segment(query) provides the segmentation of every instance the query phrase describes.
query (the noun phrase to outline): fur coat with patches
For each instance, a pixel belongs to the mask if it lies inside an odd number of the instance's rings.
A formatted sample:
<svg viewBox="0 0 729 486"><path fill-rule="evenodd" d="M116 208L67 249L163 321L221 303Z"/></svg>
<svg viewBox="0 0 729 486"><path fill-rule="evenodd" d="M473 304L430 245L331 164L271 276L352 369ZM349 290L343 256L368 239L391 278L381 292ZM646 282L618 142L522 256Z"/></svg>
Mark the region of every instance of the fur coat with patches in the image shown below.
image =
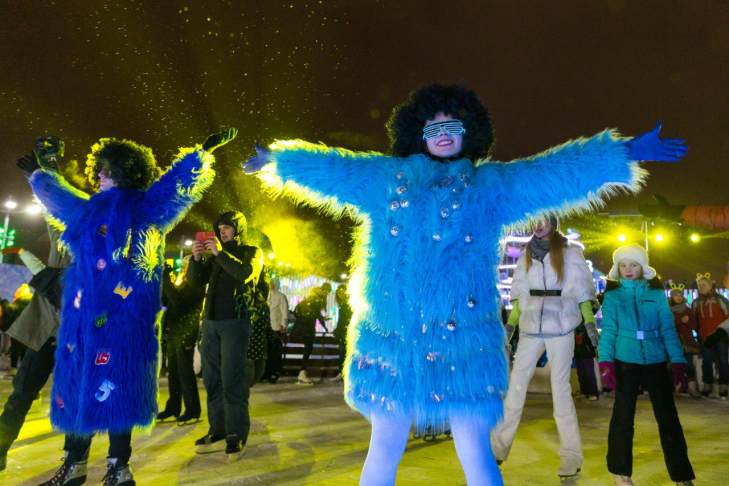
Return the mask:
<svg viewBox="0 0 729 486"><path fill-rule="evenodd" d="M161 278L164 261L165 236L200 198L213 179L212 156L198 149L184 150L168 170L145 191L115 188L89 195L72 187L58 173L38 170L30 178L31 187L52 217L64 226L62 240L73 256L64 276L60 327L58 334L53 388L51 398L51 420L54 428L68 433L83 434L106 431L121 432L151 425L156 413L159 320L161 305Z"/></svg>
<svg viewBox="0 0 729 486"><path fill-rule="evenodd" d="M355 313L348 331L347 360L345 366L345 396L348 403L368 418L374 413L397 414L411 418L419 430L443 431L454 414L477 418L492 426L501 418L508 371L500 313L500 295L496 285L500 254L499 241L507 227L548 211L559 213L590 209L618 187L638 191L645 174L628 156L627 148L616 132L606 131L589 138L574 140L531 157L503 164L484 159L475 165L468 159L440 162L421 154L398 159L377 153L359 153L296 140L278 141L271 145L273 161L258 176L275 193L286 193L294 199L312 204L336 216L348 209L361 223L356 230L352 261L354 269L349 287Z"/></svg>

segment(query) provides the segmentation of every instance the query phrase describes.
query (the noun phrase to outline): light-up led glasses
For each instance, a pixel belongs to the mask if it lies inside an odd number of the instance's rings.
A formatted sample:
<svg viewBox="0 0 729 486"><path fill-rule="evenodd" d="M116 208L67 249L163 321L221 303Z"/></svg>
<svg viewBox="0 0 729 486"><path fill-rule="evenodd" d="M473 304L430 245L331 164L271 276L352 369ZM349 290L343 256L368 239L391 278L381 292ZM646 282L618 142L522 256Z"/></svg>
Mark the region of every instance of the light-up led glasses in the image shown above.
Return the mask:
<svg viewBox="0 0 729 486"><path fill-rule="evenodd" d="M437 122L427 125L423 129L423 141L437 137L442 133L454 136L457 135L463 135L466 131L462 121L460 120L447 120L449 121Z"/></svg>

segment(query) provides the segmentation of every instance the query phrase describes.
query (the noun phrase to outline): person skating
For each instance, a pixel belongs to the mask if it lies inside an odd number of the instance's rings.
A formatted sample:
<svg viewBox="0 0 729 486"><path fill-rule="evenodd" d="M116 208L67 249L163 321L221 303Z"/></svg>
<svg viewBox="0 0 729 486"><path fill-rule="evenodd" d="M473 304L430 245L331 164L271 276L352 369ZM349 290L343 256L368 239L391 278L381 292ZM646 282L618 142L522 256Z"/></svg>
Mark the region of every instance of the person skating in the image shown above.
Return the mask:
<svg viewBox="0 0 729 486"><path fill-rule="evenodd" d="M269 308L270 321L271 331L269 335L268 350L268 358L266 362L266 372L263 377L271 383L277 383L283 367L283 340L288 331L289 309L287 297L279 288L281 283L276 279L272 279L267 301Z"/></svg>
<svg viewBox="0 0 729 486"><path fill-rule="evenodd" d="M249 389L246 374L247 351L252 330L249 312L245 304L245 287L249 282L255 285L262 269L262 255L260 249L245 244L247 224L244 214L236 211L229 211L220 215L213 225L216 237L203 243L196 241L192 247L193 258L190 263L191 278L193 283L200 287L207 285L203 316L201 352L203 381L207 392L208 433L195 442L197 453L217 452L224 449L230 460L236 460L244 450L250 428L249 405Z"/></svg>
<svg viewBox="0 0 729 486"><path fill-rule="evenodd" d="M18 435L33 402L47 382L53 368L56 345L56 336L60 320L59 315L61 299L61 279L62 269L69 264L68 254L59 245L59 233L49 225L50 249L47 265L26 249L19 249L19 257L32 273L33 277L29 284L35 291L29 304L13 323L7 333L28 347L13 380L13 388L5 403L0 419L0 472L6 468L7 454Z"/></svg>
<svg viewBox="0 0 729 486"><path fill-rule="evenodd" d="M695 475L688 457L687 446L674 401L672 379L667 367L666 356L670 361L674 376L686 373L686 361L662 285L654 269L649 266L648 255L642 247L637 245L628 245L618 248L613 255L613 265L608 275L608 287L605 292L602 307L601 337L599 345L599 363L602 379L616 391L608 437L607 465L617 485L632 485L633 459L632 454L636 400L641 387L648 392L657 422L665 461L671 480L681 485L691 485Z"/></svg>
<svg viewBox="0 0 729 486"><path fill-rule="evenodd" d="M259 147L243 169L258 174L267 186L315 206L335 217L345 210L360 221L353 251L354 270L349 283L355 312L349 336L344 389L347 402L372 422L371 442L360 481L365 484L393 484L412 424L421 432L452 430L456 449L469 484L500 484L501 478L489 445L489 432L502 416L502 400L508 382L495 269L499 263L498 242L505 228L524 220L530 214L591 209L618 187L637 192L646 174L635 161L645 160L679 161L687 152L682 140L659 139L660 127L630 140L611 130L561 145L534 156L503 164L488 159L493 137L489 113L473 92L460 86L432 85L417 90L395 110L388 124L392 155L353 151L295 140L276 141L267 149Z"/></svg>
<svg viewBox="0 0 729 486"><path fill-rule="evenodd" d="M698 327L694 313L691 308L686 305L684 294L684 285L677 287L672 286L669 297L669 304L674 317L674 322L687 363L687 382L683 382L681 375L674 377L674 384L677 392L686 393L695 398L700 396L698 389L696 375L696 370L694 362L694 358L699 352L699 344L696 337L698 331Z"/></svg>
<svg viewBox="0 0 729 486"><path fill-rule="evenodd" d="M699 294L692 304L692 309L698 325L698 330L702 360L702 387L701 394L707 397L712 394L714 381L714 366L718 367L719 383L719 395L721 399L726 399L729 393L729 301L717 292L714 284L709 274L698 274L696 280Z"/></svg>
<svg viewBox="0 0 729 486"><path fill-rule="evenodd" d="M190 282L189 269L190 256L183 258L181 273L177 283L171 280L171 267L166 266L162 281L163 303L166 309L163 319L163 335L166 348L169 393L169 397L163 410L158 413L156 418L159 423L173 418L180 425L193 424L200 420L201 408L193 362L195 346L199 337L200 317L204 294L204 289ZM184 402L184 412L181 411Z"/></svg>
<svg viewBox="0 0 729 486"><path fill-rule="evenodd" d="M202 146L181 151L180 156L160 178L151 149L128 140L104 138L93 146L87 158L86 172L92 185L100 189L92 196L73 187L54 169L42 168L36 152L18 160L18 166L27 173L32 190L54 219L64 226L62 240L73 256L65 272L60 327L58 332L53 388L51 394L51 421L55 429L66 433L64 462L47 484L82 484L86 478L86 464L93 434L108 431L110 441L107 472L104 480L107 485L134 485L130 465L132 428L152 425L156 414L158 344L157 333L165 236L200 198L214 178L212 151L236 137L235 128L209 136Z"/></svg>
<svg viewBox="0 0 729 486"><path fill-rule="evenodd" d="M558 475L562 477L575 476L580 470L584 459L577 416L571 393L570 377L575 344L574 330L584 321L590 339L597 346L597 331L592 310L596 298L592 276L580 247L569 243L566 237L558 231L558 222L554 216L535 223L532 237L518 261L514 272L511 291L512 310L508 323L519 329L519 342L509 381L508 391L504 403L504 419L492 432L492 447L497 461L502 462L508 457L522 414L528 386L540 358L546 350L550 366L550 378L555 420L560 438L560 464Z"/></svg>

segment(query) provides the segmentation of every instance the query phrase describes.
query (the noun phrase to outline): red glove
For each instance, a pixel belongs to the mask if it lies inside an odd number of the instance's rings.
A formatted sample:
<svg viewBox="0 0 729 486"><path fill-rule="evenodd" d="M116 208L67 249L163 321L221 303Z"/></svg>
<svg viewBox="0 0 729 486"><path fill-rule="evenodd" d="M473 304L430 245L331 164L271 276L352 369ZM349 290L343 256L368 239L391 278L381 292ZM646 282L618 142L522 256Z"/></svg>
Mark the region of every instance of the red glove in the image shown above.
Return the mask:
<svg viewBox="0 0 729 486"><path fill-rule="evenodd" d="M687 368L687 364L683 363L672 363L671 366L673 381L674 389L678 392L686 392L688 385Z"/></svg>
<svg viewBox="0 0 729 486"><path fill-rule="evenodd" d="M614 362L603 361L605 362L599 362L599 366L601 382L604 389L613 390L616 388L616 377L615 366Z"/></svg>

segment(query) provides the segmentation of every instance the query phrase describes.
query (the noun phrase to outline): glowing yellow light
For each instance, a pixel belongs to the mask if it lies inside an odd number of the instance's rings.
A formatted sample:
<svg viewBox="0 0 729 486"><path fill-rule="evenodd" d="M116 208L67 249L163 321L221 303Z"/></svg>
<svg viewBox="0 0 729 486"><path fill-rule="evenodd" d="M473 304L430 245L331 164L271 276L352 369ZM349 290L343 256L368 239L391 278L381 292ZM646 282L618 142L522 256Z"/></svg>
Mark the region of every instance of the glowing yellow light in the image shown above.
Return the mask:
<svg viewBox="0 0 729 486"><path fill-rule="evenodd" d="M663 242L664 240L664 235L661 233L657 233L654 237L655 241L658 242Z"/></svg>
<svg viewBox="0 0 729 486"><path fill-rule="evenodd" d="M347 279L347 275L346 273L342 273L340 276L340 277L342 280L346 280Z"/></svg>
<svg viewBox="0 0 729 486"><path fill-rule="evenodd" d="M281 261L279 261L278 263L277 261L277 266L280 267L281 267L285 264Z"/></svg>
<svg viewBox="0 0 729 486"><path fill-rule="evenodd" d="M700 235L696 233L692 233L690 236L690 241L694 243L696 243L700 241L701 239Z"/></svg>
<svg viewBox="0 0 729 486"><path fill-rule="evenodd" d="M274 252L269 252L267 256L269 258L267 259L273 260L275 259L275 255Z"/></svg>
<svg viewBox="0 0 729 486"><path fill-rule="evenodd" d="M618 241L622 243L626 241L627 239L626 235L622 233L620 233L617 237Z"/></svg>

